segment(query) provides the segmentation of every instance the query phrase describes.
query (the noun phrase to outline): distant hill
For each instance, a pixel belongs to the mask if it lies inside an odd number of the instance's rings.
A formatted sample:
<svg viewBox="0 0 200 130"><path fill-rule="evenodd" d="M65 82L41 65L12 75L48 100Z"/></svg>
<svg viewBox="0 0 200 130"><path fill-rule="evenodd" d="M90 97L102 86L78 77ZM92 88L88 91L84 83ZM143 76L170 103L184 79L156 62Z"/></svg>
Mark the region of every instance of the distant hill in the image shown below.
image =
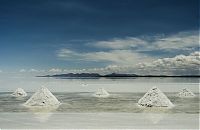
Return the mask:
<svg viewBox="0 0 200 130"><path fill-rule="evenodd" d="M101 75L97 73L70 73L66 74L60 74L52 75L38 76L35 77L56 77L60 78L58 77L63 78L99 78L103 77L108 78L121 78L126 77L124 78L129 77L195 77L193 78L198 77L200 77L200 75L176 75L178 76L174 75L141 75L131 74L127 74L113 73L105 75Z"/></svg>
<svg viewBox="0 0 200 130"><path fill-rule="evenodd" d="M139 75L133 74L123 74L113 73L111 74L104 75L101 77L137 77Z"/></svg>
<svg viewBox="0 0 200 130"><path fill-rule="evenodd" d="M70 73L66 74L60 74L52 75L38 76L36 77L101 77L101 75L97 73Z"/></svg>
<svg viewBox="0 0 200 130"><path fill-rule="evenodd" d="M74 77L74 78L78 77L82 77L85 78L83 77L93 78L108 77L134 77L138 75L132 74L121 74L113 73L105 75L101 75L97 73L69 73L67 74L60 74L52 75L38 76L36 77Z"/></svg>

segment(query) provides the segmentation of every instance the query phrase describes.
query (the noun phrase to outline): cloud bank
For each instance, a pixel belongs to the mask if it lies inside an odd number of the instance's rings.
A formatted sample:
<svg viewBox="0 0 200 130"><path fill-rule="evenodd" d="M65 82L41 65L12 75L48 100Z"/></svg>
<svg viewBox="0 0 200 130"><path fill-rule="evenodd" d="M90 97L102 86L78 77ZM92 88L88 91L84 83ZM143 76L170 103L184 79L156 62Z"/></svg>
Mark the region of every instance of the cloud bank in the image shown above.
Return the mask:
<svg viewBox="0 0 200 130"><path fill-rule="evenodd" d="M199 71L200 65L200 52L198 51L191 53L188 55L178 55L174 57L168 58L163 58L154 60L150 62L140 62L133 66L129 65L109 65L105 67L100 68L82 69L66 70L63 72L68 72L83 73L87 72L94 73L106 74L113 73L133 73L143 75L200 75L200 69Z"/></svg>
<svg viewBox="0 0 200 130"><path fill-rule="evenodd" d="M69 69L53 68L46 70L40 70L30 69L28 70L22 69L18 72L29 73L37 73L37 75L42 74L51 74L70 73L97 73L101 74L120 73L133 73L141 75L200 75L200 52L198 51L194 51L196 52L193 52L188 55L178 55L174 56L176 57L155 59L150 62L146 62L145 60L134 65L124 65L111 64L105 67L84 69L86 68L80 69Z"/></svg>
<svg viewBox="0 0 200 130"><path fill-rule="evenodd" d="M138 69L143 72L149 72L150 74L154 73L155 74L164 74L186 75L200 75L200 52L198 51L196 51L187 56L185 55L178 55L172 58L168 58L158 59L150 63L139 63L138 65Z"/></svg>

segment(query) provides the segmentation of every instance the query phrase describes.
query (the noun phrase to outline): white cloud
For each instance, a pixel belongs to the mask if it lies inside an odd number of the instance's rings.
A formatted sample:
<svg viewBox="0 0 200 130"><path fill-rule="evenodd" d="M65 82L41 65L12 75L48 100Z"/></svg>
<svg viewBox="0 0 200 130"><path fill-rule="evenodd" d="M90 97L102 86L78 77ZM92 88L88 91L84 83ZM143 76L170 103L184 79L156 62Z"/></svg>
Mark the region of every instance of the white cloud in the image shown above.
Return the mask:
<svg viewBox="0 0 200 130"><path fill-rule="evenodd" d="M112 64L114 65L109 65L105 67L100 68L96 68L82 69L66 69L62 71L65 73L96 73L103 74L118 73L134 73L133 68L135 67L131 66L122 66L116 65Z"/></svg>
<svg viewBox="0 0 200 130"><path fill-rule="evenodd" d="M62 69L57 68L53 68L48 71L50 72L57 73L58 72L62 72Z"/></svg>
<svg viewBox="0 0 200 130"><path fill-rule="evenodd" d="M1 73L4 71L0 70L0 74Z"/></svg>
<svg viewBox="0 0 200 130"><path fill-rule="evenodd" d="M115 64L122 65L134 65L138 62L142 60L149 61L150 61L154 58L148 56L144 54L136 53L130 50L115 50L111 51L105 52L100 52L88 53L84 55L85 59L96 61L107 61Z"/></svg>
<svg viewBox="0 0 200 130"><path fill-rule="evenodd" d="M27 71L24 69L21 69L18 71L22 73L25 72Z"/></svg>
<svg viewBox="0 0 200 130"><path fill-rule="evenodd" d="M38 70L34 69L30 69L29 72L41 72Z"/></svg>
<svg viewBox="0 0 200 130"><path fill-rule="evenodd" d="M58 52L57 56L60 58L67 60L82 60L91 61L100 62L105 61L117 64L124 65L134 65L140 61L142 60L149 61L153 60L153 58L148 56L144 54L136 53L130 50L113 50L105 52L105 51L94 52L86 53L80 53L66 49L62 49Z"/></svg>
<svg viewBox="0 0 200 130"><path fill-rule="evenodd" d="M122 65L124 66L120 65L109 65L103 68L97 68L89 69L89 72L94 72L102 74L118 73L136 73L135 66L130 66Z"/></svg>
<svg viewBox="0 0 200 130"><path fill-rule="evenodd" d="M158 50L171 51L178 50L193 51L194 48L198 48L199 46L199 33L196 31L190 31L186 32L182 32L168 36L164 35L148 37L139 38L141 37L130 37L122 39L116 38L111 40L105 41L98 41L92 44L96 47L100 48L104 48L116 50L122 49L139 51L143 50L148 51ZM88 45L93 45L91 44L90 44Z"/></svg>
<svg viewBox="0 0 200 130"><path fill-rule="evenodd" d="M45 72L45 70L39 70L35 69L31 68L33 69L20 69L19 72L22 73L36 73Z"/></svg>
<svg viewBox="0 0 200 130"><path fill-rule="evenodd" d="M124 39L115 39L117 38L107 41L99 41L94 44L97 47L103 48L116 49L129 49L140 46L146 46L147 44L148 43L144 40L137 38L132 37L128 37Z"/></svg>
<svg viewBox="0 0 200 130"><path fill-rule="evenodd" d="M142 63L138 64L138 68L142 71L153 73L157 73L164 74L162 73L182 74L186 74L184 75L191 74L199 74L200 60L200 52L194 52L187 56L185 55L178 55L172 58L168 58L158 59L152 62L148 63Z"/></svg>
<svg viewBox="0 0 200 130"><path fill-rule="evenodd" d="M173 49L178 50L193 50L193 48L195 48L199 47L199 36L198 32L182 32L180 33L166 37L156 39L152 45L154 46L150 49L156 49L160 50L159 49L168 51L172 51Z"/></svg>
<svg viewBox="0 0 200 130"><path fill-rule="evenodd" d="M60 58L69 59L73 57L74 58L75 58L79 57L77 58L81 57L81 54L78 53L74 51L64 48L64 49L59 50L57 54L58 57Z"/></svg>

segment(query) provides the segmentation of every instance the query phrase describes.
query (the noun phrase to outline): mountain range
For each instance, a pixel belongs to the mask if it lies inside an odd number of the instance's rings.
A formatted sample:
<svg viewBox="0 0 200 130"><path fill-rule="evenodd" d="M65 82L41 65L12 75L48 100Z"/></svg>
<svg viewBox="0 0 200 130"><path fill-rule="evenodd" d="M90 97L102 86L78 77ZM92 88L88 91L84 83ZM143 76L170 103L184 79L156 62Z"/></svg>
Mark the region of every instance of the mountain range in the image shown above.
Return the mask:
<svg viewBox="0 0 200 130"><path fill-rule="evenodd" d="M51 77L66 78L102 78L100 77L109 78L121 78L125 77L123 78L128 77L126 78L131 77L200 77L200 75L144 75L130 74L126 74L114 73L103 75L96 73L69 73L65 74L58 74L52 75L36 76L39 77Z"/></svg>

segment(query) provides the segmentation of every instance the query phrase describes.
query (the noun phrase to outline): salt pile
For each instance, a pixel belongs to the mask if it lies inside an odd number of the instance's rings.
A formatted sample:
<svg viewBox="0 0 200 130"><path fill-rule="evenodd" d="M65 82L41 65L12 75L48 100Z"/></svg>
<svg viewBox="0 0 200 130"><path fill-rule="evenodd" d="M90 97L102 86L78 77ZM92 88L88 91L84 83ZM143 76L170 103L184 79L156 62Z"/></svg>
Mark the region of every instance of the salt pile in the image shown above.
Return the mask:
<svg viewBox="0 0 200 130"><path fill-rule="evenodd" d="M193 92L186 88L185 88L181 90L178 94L179 97L184 98L191 97L195 97L195 94Z"/></svg>
<svg viewBox="0 0 200 130"><path fill-rule="evenodd" d="M93 95L96 97L108 97L110 95L105 89L101 88L99 88Z"/></svg>
<svg viewBox="0 0 200 130"><path fill-rule="evenodd" d="M83 83L82 82L81 86L85 87L89 85L85 83Z"/></svg>
<svg viewBox="0 0 200 130"><path fill-rule="evenodd" d="M19 97L26 97L27 95L27 93L21 88L17 88L13 94L12 92L12 96Z"/></svg>
<svg viewBox="0 0 200 130"><path fill-rule="evenodd" d="M42 106L49 107L59 105L60 103L57 99L47 88L43 87L39 90L34 94L33 94L31 98L27 101L25 101L27 102L23 105L32 107L37 106Z"/></svg>
<svg viewBox="0 0 200 130"><path fill-rule="evenodd" d="M173 104L171 102L164 93L160 91L157 87L154 87L148 91L138 102L139 107L140 106L149 107L169 107L167 108L173 107Z"/></svg>

